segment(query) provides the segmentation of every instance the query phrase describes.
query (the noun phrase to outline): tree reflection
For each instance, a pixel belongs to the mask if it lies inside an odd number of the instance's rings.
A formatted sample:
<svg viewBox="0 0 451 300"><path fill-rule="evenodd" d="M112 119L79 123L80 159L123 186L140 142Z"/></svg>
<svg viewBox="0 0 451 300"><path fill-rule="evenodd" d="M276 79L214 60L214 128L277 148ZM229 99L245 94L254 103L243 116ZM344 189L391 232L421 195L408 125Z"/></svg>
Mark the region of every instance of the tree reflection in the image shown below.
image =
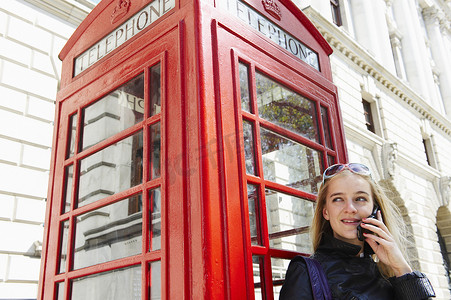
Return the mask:
<svg viewBox="0 0 451 300"><path fill-rule="evenodd" d="M316 118L316 111L314 102L282 86L276 82L258 73L256 75L257 92L258 110L261 117L279 126L292 131L316 142L319 142L318 128Z"/></svg>

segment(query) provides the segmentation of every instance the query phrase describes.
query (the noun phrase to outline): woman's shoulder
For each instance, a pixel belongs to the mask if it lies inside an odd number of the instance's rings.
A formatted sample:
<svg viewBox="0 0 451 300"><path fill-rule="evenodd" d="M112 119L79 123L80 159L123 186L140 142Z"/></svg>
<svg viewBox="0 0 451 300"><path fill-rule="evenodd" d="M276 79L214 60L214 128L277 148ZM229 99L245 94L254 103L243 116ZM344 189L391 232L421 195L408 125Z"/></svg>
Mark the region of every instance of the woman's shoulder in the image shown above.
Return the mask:
<svg viewBox="0 0 451 300"><path fill-rule="evenodd" d="M287 270L285 279L284 283L280 292L280 300L303 299L312 299L312 290L311 290L308 272L304 257L300 256L296 256L291 260Z"/></svg>
<svg viewBox="0 0 451 300"><path fill-rule="evenodd" d="M303 279L308 278L308 271L305 259L309 259L308 258L301 256L297 256L290 260L290 262L286 273L286 277L302 277Z"/></svg>

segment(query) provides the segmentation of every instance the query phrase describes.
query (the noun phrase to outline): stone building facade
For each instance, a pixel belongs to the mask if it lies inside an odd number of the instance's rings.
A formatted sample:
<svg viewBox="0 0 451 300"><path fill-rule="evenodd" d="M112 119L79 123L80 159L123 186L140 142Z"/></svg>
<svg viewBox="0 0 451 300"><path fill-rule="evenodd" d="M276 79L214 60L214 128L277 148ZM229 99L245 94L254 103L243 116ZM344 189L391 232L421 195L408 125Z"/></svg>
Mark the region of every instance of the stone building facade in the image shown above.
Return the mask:
<svg viewBox="0 0 451 300"><path fill-rule="evenodd" d="M451 256L450 168L451 126L451 33L450 29L451 1L397 0L381 0L367 1L363 0L311 1L295 1L333 47L334 53L331 57L334 82L338 89L345 130L349 161L366 163L371 169L377 181L382 184L402 211L411 233L410 240L414 243L409 252L413 266L427 274L435 288L438 299L450 299L450 288L449 263Z"/></svg>
<svg viewBox="0 0 451 300"><path fill-rule="evenodd" d="M374 178L383 185L402 211L411 233L412 246L409 252L413 266L427 274L436 290L438 299L450 299L451 221L450 199L451 195L451 89L451 36L450 32L451 0L293 0L313 22L334 49L331 59L334 82L338 89L350 162L363 162L371 168ZM51 150L55 100L61 68L57 55L78 24L83 20L95 4L87 0L2 0L0 4L0 230L3 234L0 240L0 298L32 299L36 297L40 263L40 257Z"/></svg>
<svg viewBox="0 0 451 300"><path fill-rule="evenodd" d="M2 0L0 4L0 233L0 299L36 299L40 266L40 255L43 236L43 226L45 214L55 108L54 104L61 74L61 62L57 57L60 51L77 26L94 6L90 1Z"/></svg>

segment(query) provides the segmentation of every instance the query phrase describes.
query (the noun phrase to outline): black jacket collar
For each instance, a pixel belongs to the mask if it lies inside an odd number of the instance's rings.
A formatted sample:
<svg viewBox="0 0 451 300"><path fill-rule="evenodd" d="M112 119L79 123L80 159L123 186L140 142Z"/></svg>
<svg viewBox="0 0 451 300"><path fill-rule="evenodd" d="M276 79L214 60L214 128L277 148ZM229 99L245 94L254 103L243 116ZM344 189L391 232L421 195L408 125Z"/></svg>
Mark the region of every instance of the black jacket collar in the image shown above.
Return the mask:
<svg viewBox="0 0 451 300"><path fill-rule="evenodd" d="M361 246L360 246L345 242L341 240L337 239L330 234L324 233L317 251L322 252L341 254L341 255L354 257L357 256L361 249ZM364 257L367 257L375 253L370 246L365 242L364 247Z"/></svg>

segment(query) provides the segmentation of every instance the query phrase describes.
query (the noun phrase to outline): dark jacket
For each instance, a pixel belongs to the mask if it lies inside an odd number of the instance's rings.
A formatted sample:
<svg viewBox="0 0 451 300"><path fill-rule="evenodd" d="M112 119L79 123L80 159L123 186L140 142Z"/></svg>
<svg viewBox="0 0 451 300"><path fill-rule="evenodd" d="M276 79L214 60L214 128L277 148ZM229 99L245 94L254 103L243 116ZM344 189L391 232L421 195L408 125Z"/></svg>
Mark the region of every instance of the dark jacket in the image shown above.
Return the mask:
<svg viewBox="0 0 451 300"><path fill-rule="evenodd" d="M363 300L372 299L383 300L388 299L405 300L420 300L427 299L435 295L428 279L421 273L417 272L413 272L397 278L395 277L388 279L383 278L378 269L376 264L372 259L370 255L372 252L370 247L366 244L363 257L356 256L359 252L361 247L341 241L329 235L325 235L319 247L312 257L320 263L325 272L334 299L347 300ZM287 271L285 281L280 293L280 300L291 300L298 299L306 300L313 299L307 268L303 260L295 258L291 261Z"/></svg>

